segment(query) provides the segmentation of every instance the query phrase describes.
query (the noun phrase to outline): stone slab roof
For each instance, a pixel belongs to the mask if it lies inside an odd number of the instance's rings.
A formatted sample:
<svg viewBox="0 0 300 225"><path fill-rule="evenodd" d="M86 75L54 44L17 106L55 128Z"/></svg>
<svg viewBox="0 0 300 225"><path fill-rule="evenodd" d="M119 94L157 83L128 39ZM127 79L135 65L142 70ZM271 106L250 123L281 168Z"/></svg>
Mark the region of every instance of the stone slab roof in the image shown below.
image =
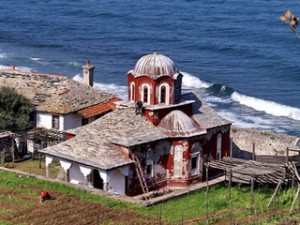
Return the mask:
<svg viewBox="0 0 300 225"><path fill-rule="evenodd" d="M191 93L183 94L182 99L186 99L193 100L195 101L193 105L193 110L194 116L193 114L194 119L198 122L201 127L205 129L208 129L225 125L229 125L232 124L232 121L227 120L222 117L215 112L200 96L193 92Z"/></svg>
<svg viewBox="0 0 300 225"><path fill-rule="evenodd" d="M77 161L88 165L92 165L106 170L118 167L132 163L131 159L119 150L117 146L121 145L129 148L133 146L168 138L172 138L173 137L168 135L158 126L154 126L145 116L137 115L136 116L134 108L128 107L130 108L118 109L105 115L93 122L82 127L67 131L77 135L72 139L50 147L40 150L40 152L46 153L55 156ZM224 119L217 115L208 105L204 103L194 94L190 94L184 97L192 98L196 101L194 118L199 122L201 127L205 129L223 125L230 124L231 122ZM200 110L196 108L200 106Z"/></svg>
<svg viewBox="0 0 300 225"><path fill-rule="evenodd" d="M75 81L63 76L48 74L41 74L30 72L24 72L16 70L0 70L0 86L10 87L20 94L26 97L36 106L36 110L38 111L61 114L65 114L78 111L97 104L106 102L117 97L114 95L91 87L85 84Z"/></svg>

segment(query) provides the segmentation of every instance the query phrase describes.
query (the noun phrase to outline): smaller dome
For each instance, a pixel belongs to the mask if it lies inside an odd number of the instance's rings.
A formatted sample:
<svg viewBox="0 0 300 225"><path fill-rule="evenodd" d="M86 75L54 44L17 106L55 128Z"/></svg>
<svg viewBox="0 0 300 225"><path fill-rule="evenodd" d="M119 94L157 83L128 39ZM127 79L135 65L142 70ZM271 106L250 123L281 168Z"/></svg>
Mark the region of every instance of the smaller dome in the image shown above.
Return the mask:
<svg viewBox="0 0 300 225"><path fill-rule="evenodd" d="M186 114L180 110L174 110L165 116L161 121L159 125L159 127L163 128L164 132L169 135L173 137L185 137L197 135L205 133L205 130L201 129L201 128L197 122L191 118Z"/></svg>
<svg viewBox="0 0 300 225"><path fill-rule="evenodd" d="M177 72L177 69L173 61L169 58L168 57L158 53L154 52L153 54L149 54L144 56L139 59L134 68L132 72L135 76L148 76L155 79L156 78L160 76L164 76L165 75L173 77Z"/></svg>

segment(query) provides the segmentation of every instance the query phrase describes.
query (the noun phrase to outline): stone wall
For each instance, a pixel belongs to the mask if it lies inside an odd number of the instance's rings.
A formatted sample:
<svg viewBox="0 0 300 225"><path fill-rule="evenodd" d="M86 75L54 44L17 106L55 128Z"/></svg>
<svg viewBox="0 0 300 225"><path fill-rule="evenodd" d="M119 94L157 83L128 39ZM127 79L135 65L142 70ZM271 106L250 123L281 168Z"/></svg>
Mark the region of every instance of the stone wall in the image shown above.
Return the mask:
<svg viewBox="0 0 300 225"><path fill-rule="evenodd" d="M252 159L252 154L253 144L255 144L255 155L268 155L281 156L285 156L287 147L294 145L297 141L299 137L285 135L283 134L275 133L253 129L237 128L233 127L231 130L231 136L233 143L232 142L233 153L233 157L248 159ZM290 152L289 155L292 155L296 153Z"/></svg>

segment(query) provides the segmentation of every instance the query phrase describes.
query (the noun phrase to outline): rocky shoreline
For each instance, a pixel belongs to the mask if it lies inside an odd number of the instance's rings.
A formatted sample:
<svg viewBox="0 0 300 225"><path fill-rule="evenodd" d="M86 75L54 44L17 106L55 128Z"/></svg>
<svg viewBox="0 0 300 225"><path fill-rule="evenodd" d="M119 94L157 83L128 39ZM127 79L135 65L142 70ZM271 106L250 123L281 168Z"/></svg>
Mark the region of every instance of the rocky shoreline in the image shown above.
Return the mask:
<svg viewBox="0 0 300 225"><path fill-rule="evenodd" d="M232 127L231 130L232 145L233 157L248 159L252 158L253 147L254 145L256 155L263 155L282 156L286 156L286 150L288 147L295 146L298 141L300 137L293 136L277 133L266 131L259 130L255 129L243 128ZM291 152L290 155L295 154L295 152Z"/></svg>

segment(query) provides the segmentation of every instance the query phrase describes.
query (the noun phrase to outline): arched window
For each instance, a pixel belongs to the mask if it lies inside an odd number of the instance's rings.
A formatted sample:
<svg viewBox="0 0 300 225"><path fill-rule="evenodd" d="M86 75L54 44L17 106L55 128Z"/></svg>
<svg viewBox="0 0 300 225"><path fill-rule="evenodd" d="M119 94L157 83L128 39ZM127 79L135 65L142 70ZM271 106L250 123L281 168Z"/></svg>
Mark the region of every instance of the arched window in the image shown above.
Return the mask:
<svg viewBox="0 0 300 225"><path fill-rule="evenodd" d="M147 103L148 101L148 92L149 90L147 86L144 86L143 91L143 102Z"/></svg>
<svg viewBox="0 0 300 225"><path fill-rule="evenodd" d="M143 84L142 87L141 96L141 100L143 103L150 104L150 88L149 84Z"/></svg>
<svg viewBox="0 0 300 225"><path fill-rule="evenodd" d="M130 101L135 101L135 84L132 82L130 85Z"/></svg>
<svg viewBox="0 0 300 225"><path fill-rule="evenodd" d="M200 143L199 142L195 142L192 146L191 150L190 159L190 173L191 175L195 175L201 173L202 173L203 161L202 163L201 157L202 151L202 147Z"/></svg>
<svg viewBox="0 0 300 225"><path fill-rule="evenodd" d="M222 136L223 135L219 134L217 136L217 155L216 159L219 160L221 160L222 154L221 156L222 142Z"/></svg>
<svg viewBox="0 0 300 225"><path fill-rule="evenodd" d="M164 86L162 86L160 92L160 103L166 103L166 87Z"/></svg>
<svg viewBox="0 0 300 225"><path fill-rule="evenodd" d="M164 83L160 85L159 88L159 103L167 104L168 106L169 102L169 85L166 83Z"/></svg>

